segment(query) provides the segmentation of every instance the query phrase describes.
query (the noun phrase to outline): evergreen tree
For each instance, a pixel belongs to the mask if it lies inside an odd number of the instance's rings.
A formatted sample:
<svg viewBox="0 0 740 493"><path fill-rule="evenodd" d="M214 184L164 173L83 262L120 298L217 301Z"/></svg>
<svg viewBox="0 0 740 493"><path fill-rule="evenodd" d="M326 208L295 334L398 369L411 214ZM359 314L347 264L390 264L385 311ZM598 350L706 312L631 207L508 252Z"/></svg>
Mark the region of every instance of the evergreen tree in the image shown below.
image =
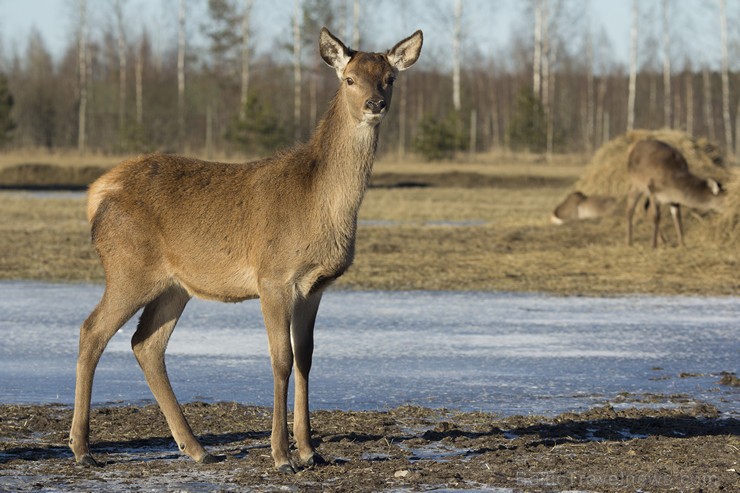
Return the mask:
<svg viewBox="0 0 740 493"><path fill-rule="evenodd" d="M248 99L245 113L250 116L243 121L236 115L226 133L226 139L240 145L246 151L258 154L265 154L287 145L292 141L286 128L282 127L276 113L270 104L265 102L256 95L251 94Z"/></svg>
<svg viewBox="0 0 740 493"><path fill-rule="evenodd" d="M433 160L450 159L454 157L455 152L462 149L461 144L464 139L459 117L458 113L452 111L445 118L441 119L433 116L429 116L425 118L419 123L418 132L413 144L414 150L428 160Z"/></svg>
<svg viewBox="0 0 740 493"><path fill-rule="evenodd" d="M522 90L517 97L514 114L508 129L512 149L517 151L526 150L537 153L545 152L546 146L546 122L544 110L542 103L533 94L531 90L527 88Z"/></svg>
<svg viewBox="0 0 740 493"><path fill-rule="evenodd" d="M10 139L10 133L16 126L11 117L11 112L14 102L13 97L9 90L7 78L4 74L0 73L0 148Z"/></svg>

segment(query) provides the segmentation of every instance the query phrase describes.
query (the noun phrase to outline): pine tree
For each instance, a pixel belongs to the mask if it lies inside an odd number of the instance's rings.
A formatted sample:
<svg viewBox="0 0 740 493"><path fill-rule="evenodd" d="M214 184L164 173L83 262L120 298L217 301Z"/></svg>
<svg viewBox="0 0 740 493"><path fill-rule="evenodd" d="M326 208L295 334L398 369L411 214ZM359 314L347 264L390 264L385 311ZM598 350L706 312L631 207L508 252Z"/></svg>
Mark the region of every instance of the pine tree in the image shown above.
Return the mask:
<svg viewBox="0 0 740 493"><path fill-rule="evenodd" d="M13 97L9 90L7 78L4 74L0 73L0 148L9 141L11 132L16 126L11 117L11 113L14 103Z"/></svg>

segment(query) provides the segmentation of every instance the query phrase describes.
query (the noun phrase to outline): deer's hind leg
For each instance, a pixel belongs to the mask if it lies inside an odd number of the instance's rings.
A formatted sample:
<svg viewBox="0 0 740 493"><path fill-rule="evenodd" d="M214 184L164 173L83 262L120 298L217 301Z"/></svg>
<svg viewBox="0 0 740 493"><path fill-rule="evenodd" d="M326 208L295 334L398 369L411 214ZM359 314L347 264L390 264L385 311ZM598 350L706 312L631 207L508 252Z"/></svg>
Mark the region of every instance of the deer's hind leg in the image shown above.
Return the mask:
<svg viewBox="0 0 740 493"><path fill-rule="evenodd" d="M100 465L92 456L89 449L89 423L92 388L95 370L102 354L110 339L138 309L146 303L146 298L126 288L130 285L110 283L106 288L101 300L82 325L80 330L79 345L79 353L76 372L75 405L69 440L69 445L75 456L76 461L85 465Z"/></svg>
<svg viewBox="0 0 740 493"><path fill-rule="evenodd" d="M179 286L172 286L146 305L139 321L137 329L132 338L132 348L149 386L164 415L180 451L199 462L212 462L217 460L205 451L194 435L185 417L173 391L166 369L164 354L170 337L181 314L190 298L189 294Z"/></svg>

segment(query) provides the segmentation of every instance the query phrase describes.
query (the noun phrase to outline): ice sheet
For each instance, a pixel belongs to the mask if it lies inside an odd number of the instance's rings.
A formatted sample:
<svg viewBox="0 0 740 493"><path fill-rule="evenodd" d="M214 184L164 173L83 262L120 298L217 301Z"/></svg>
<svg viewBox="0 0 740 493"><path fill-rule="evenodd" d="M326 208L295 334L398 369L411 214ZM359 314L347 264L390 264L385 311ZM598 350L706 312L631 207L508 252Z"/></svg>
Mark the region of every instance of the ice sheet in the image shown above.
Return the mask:
<svg viewBox="0 0 740 493"><path fill-rule="evenodd" d="M442 292L326 292L318 315L311 385L312 409L378 409L408 404L514 414L548 414L584 409L608 401L621 393L685 394L682 399L708 401L728 413L740 411L740 390L717 385L719 371L737 371L740 360L740 297L626 297L610 298L560 297L532 294ZM8 403L72 403L79 327L102 295L103 285L5 282L0 284L0 401ZM258 301L230 304L191 300L173 335L167 354L167 367L179 400L231 400L259 405L272 405L272 379L265 332ZM98 366L93 396L94 402L140 402L152 398L131 351L130 338L135 328L135 316L111 341Z"/></svg>

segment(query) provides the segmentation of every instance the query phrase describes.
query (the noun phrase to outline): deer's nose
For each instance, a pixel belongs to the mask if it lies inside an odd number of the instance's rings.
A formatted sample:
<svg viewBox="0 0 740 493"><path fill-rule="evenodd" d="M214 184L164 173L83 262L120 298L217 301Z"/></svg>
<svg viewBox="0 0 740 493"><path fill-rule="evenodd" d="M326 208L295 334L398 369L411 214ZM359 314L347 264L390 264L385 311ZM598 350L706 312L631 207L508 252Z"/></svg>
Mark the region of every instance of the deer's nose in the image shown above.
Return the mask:
<svg viewBox="0 0 740 493"><path fill-rule="evenodd" d="M386 106L386 102L381 98L371 98L366 101L365 106L368 110L372 111L372 113L376 114L381 112Z"/></svg>

